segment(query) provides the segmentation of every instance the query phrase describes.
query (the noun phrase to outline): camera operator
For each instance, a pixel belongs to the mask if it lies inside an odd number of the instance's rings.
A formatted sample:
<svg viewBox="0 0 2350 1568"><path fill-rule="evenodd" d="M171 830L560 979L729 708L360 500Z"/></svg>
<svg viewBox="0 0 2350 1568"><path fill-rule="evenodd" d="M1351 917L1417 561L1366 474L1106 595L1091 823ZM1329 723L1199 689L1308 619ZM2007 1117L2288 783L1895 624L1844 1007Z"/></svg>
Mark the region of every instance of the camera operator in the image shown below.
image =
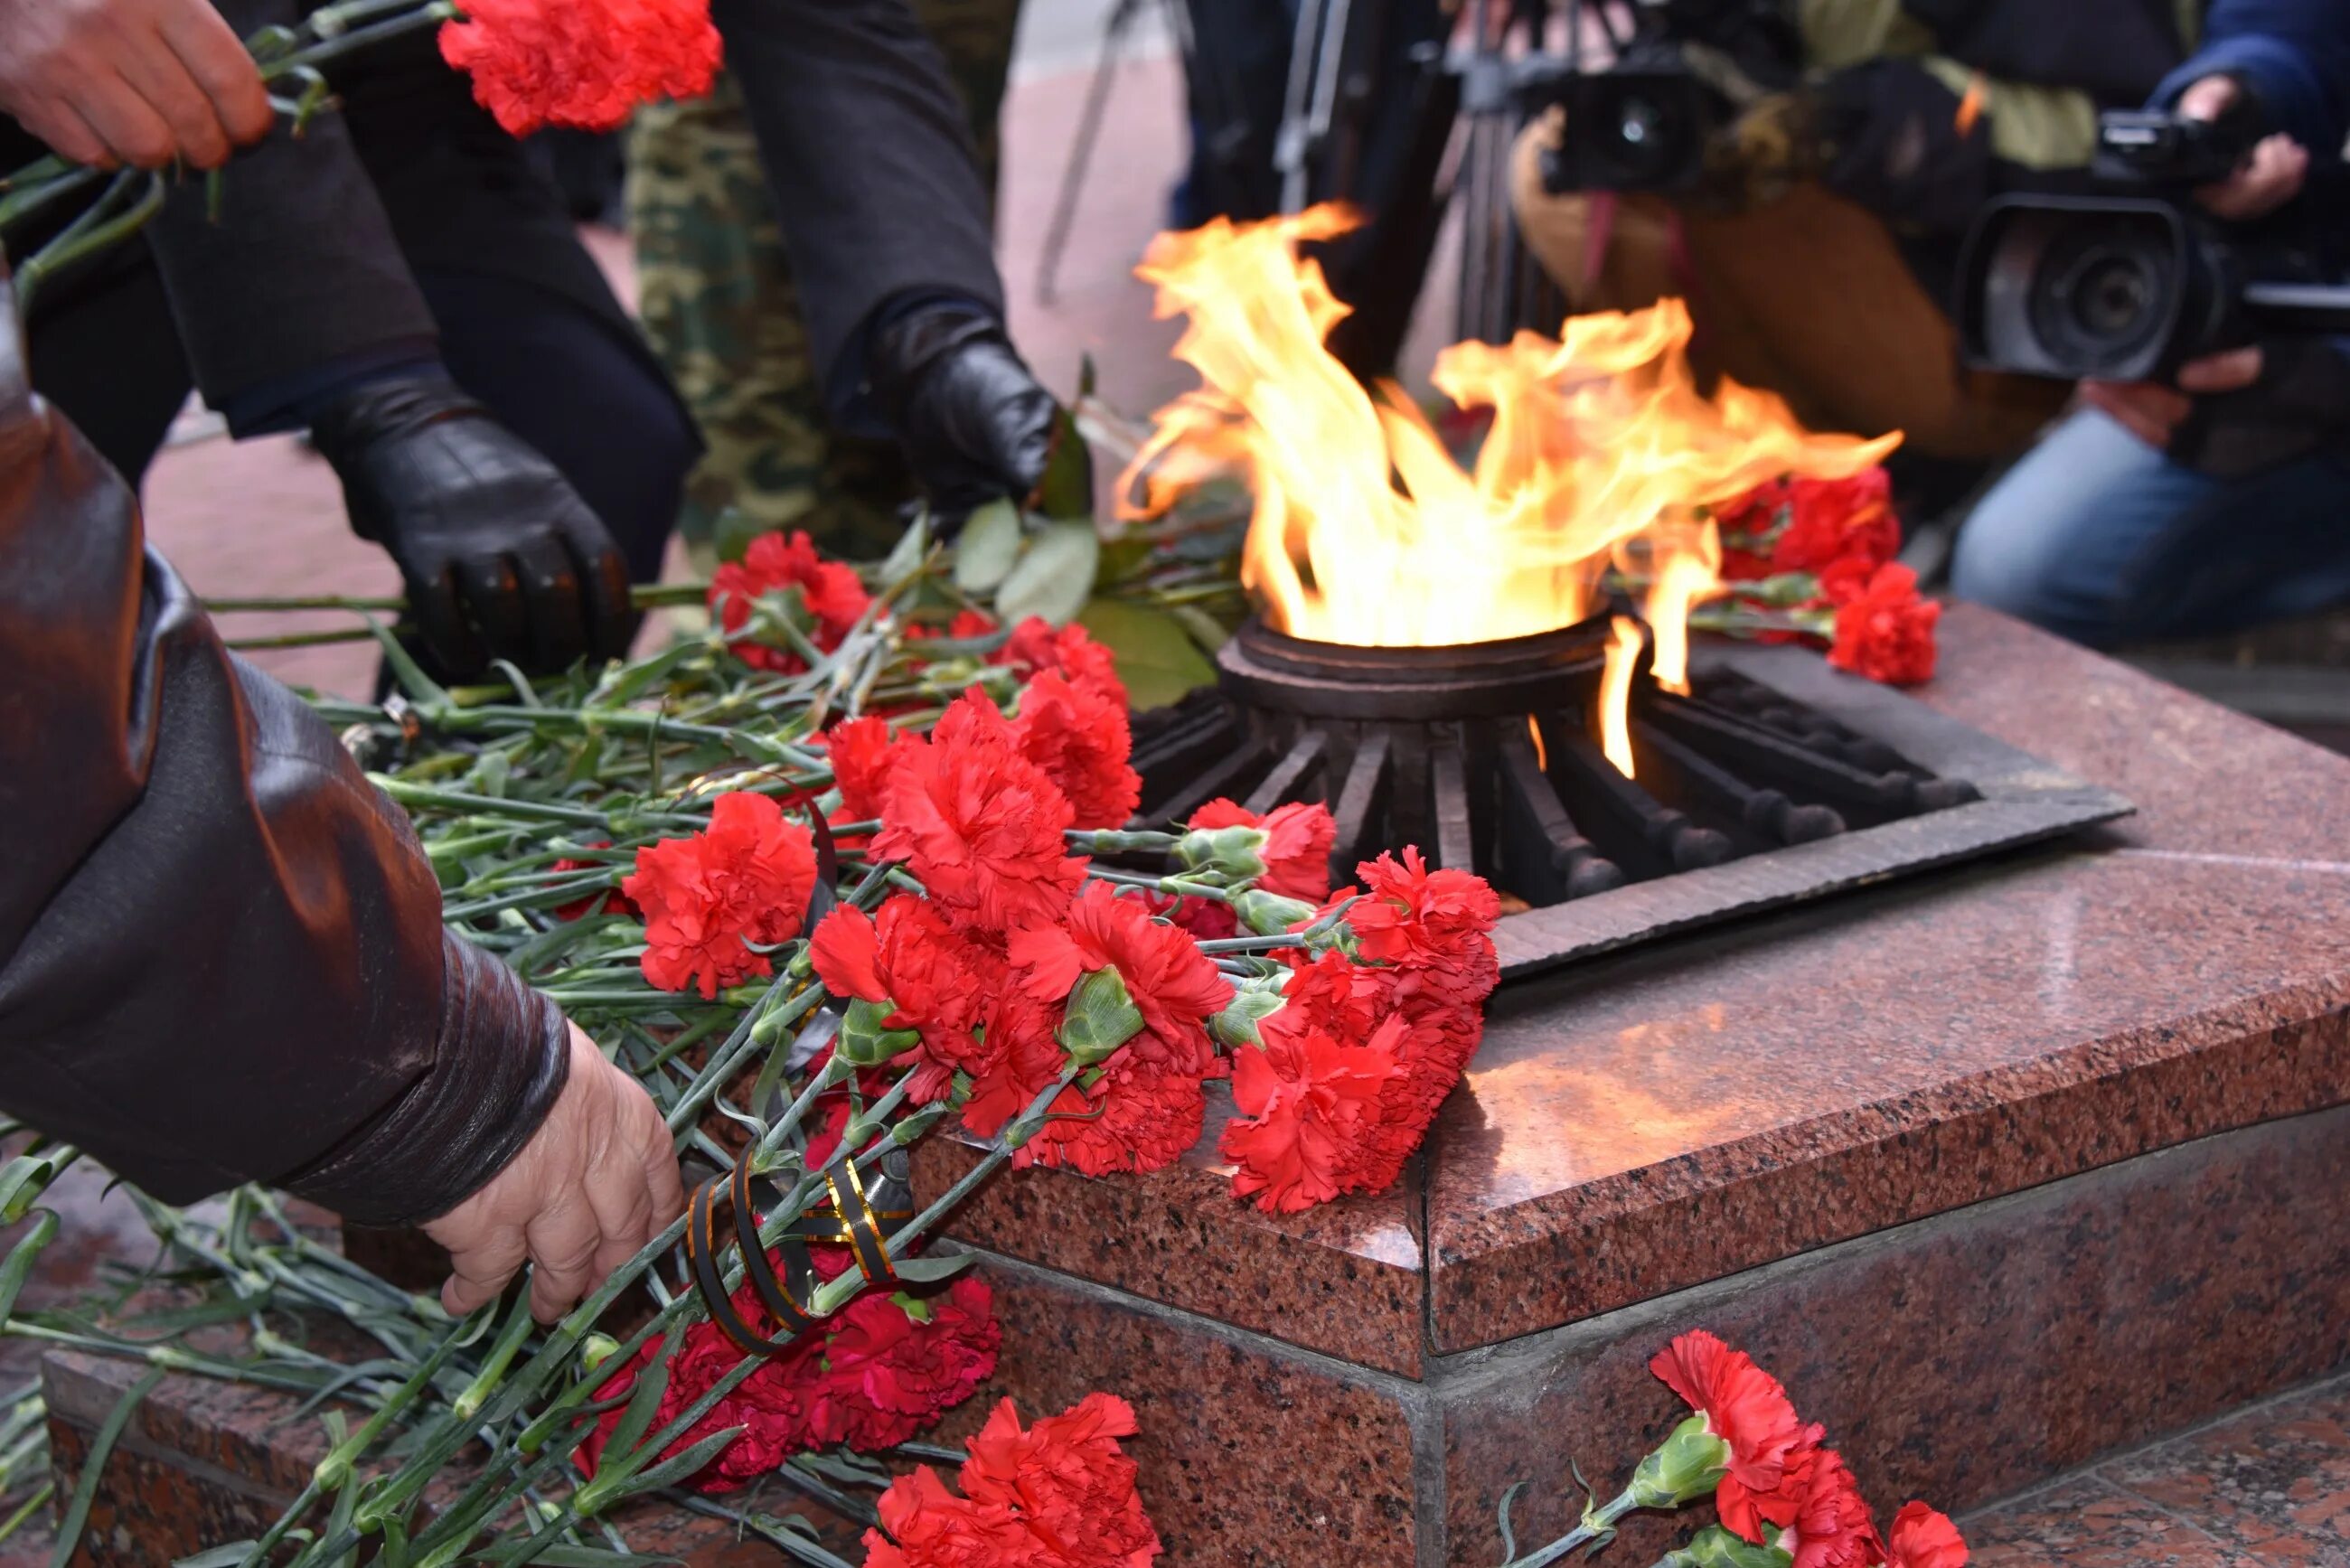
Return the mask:
<svg viewBox="0 0 2350 1568"><path fill-rule="evenodd" d="M2350 531L2342 527L2342 502L2350 493L2350 341L2295 334L2195 358L2178 369L2174 384L2084 382L2077 410L1986 494L1960 534L1953 564L1953 590L2094 647L2171 637L2214 636L2350 602ZM2268 131L2227 180L2195 192L2205 210L2230 223L2267 217L2301 196L2314 159L2335 161L2350 127L2350 8L2330 0L2217 0L2209 15L2204 47L2158 88L2152 103L2199 121L2250 109ZM2331 209L2312 215L2323 224L2345 222Z"/></svg>
<svg viewBox="0 0 2350 1568"><path fill-rule="evenodd" d="M2138 104L2189 52L2174 5L2144 0L1857 0L1850 5L1794 6L1801 35L1788 89L1751 94L1709 138L1702 181L1678 192L1552 192L1542 179L1543 147L1574 128L1537 124L1520 146L1514 202L1529 246L1578 309L1637 307L1668 293L1687 296L1698 325L1698 366L1778 392L1814 428L1907 432L1902 461L1941 470L1936 490L1955 499L1990 462L2019 452L2061 407L2065 389L2033 379L1961 369L1945 299L1964 230L1992 189L2080 179L2095 148L2098 109Z"/></svg>

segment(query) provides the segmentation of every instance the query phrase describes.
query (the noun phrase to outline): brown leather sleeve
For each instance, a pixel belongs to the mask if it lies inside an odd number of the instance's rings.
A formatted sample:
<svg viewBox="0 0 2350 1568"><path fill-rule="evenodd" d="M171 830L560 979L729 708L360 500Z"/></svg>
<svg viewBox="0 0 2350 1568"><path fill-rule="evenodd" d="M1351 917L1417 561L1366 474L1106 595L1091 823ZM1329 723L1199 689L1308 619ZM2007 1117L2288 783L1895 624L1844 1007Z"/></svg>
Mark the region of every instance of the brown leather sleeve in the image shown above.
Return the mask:
<svg viewBox="0 0 2350 1568"><path fill-rule="evenodd" d="M133 496L72 428L28 391L19 334L0 327L0 1107L52 1136L75 1143L158 1197L182 1203L244 1180L292 1178L305 1192L380 1221L422 1219L447 1208L513 1155L559 1093L568 1055L556 1010L486 957L443 945L438 886L402 815L372 789L328 730L296 696L229 655L187 587L145 545ZM0 270L0 324L16 320Z"/></svg>

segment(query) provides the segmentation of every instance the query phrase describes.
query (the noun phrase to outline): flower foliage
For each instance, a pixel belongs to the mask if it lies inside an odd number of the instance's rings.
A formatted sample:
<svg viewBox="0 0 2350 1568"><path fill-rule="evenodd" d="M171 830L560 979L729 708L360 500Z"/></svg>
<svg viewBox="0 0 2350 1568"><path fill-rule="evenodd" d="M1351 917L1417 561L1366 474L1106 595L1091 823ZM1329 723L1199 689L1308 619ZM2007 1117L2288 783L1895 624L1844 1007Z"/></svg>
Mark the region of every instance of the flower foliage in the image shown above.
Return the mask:
<svg viewBox="0 0 2350 1568"><path fill-rule="evenodd" d="M442 25L438 41L445 62L471 75L476 98L509 134L521 138L550 126L604 132L616 130L641 105L663 99L690 99L707 94L721 61L722 43L704 0L463 0L461 17Z"/></svg>

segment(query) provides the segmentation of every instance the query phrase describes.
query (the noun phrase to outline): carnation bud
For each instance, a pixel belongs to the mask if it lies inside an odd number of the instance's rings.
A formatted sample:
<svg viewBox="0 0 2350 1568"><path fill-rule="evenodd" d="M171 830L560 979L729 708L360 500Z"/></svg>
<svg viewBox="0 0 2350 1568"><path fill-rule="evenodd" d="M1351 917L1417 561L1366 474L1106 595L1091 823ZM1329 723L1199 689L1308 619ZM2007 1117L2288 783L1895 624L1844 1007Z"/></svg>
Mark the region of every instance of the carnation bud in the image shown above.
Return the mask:
<svg viewBox="0 0 2350 1568"><path fill-rule="evenodd" d="M1220 828L1190 830L1178 841L1172 852L1177 861L1189 870L1215 870L1235 886L1250 883L1265 874L1267 867L1263 855L1269 837L1262 828L1236 825Z"/></svg>
<svg viewBox="0 0 2350 1568"><path fill-rule="evenodd" d="M1726 1472L1731 1455L1728 1442L1713 1433L1701 1412L1686 1418L1661 1445L1642 1460L1627 1491L1637 1509L1674 1509L1712 1493Z"/></svg>
<svg viewBox="0 0 2350 1568"><path fill-rule="evenodd" d="M1104 1061L1145 1027L1143 1019L1115 967L1106 967L1085 974L1069 995L1063 1022L1055 1036L1074 1060L1088 1065Z"/></svg>
<svg viewBox="0 0 2350 1568"><path fill-rule="evenodd" d="M579 1354L583 1367L589 1372L595 1372L619 1349L619 1343L608 1335L591 1332L582 1341Z"/></svg>
<svg viewBox="0 0 2350 1568"><path fill-rule="evenodd" d="M1280 975L1242 983L1226 1007L1207 1020L1211 1037L1228 1050L1263 1044L1256 1023L1278 1011L1284 1003L1283 987L1288 974L1286 971Z"/></svg>
<svg viewBox="0 0 2350 1568"><path fill-rule="evenodd" d="M1274 936L1284 934L1299 924L1312 920L1316 913L1315 907L1297 899L1269 893L1262 889L1252 888L1236 895L1232 901L1236 914L1245 927L1258 935Z"/></svg>
<svg viewBox="0 0 2350 1568"><path fill-rule="evenodd" d="M837 1058L860 1067L878 1066L920 1044L920 1034L913 1030L889 1028L886 1022L895 1009L891 1003L855 999L849 1002L832 1046Z"/></svg>
<svg viewBox="0 0 2350 1568"><path fill-rule="evenodd" d="M1788 1551L1775 1545L1760 1545L1749 1542L1719 1524L1707 1526L1684 1545L1661 1559L1657 1568L1788 1568L1793 1560Z"/></svg>

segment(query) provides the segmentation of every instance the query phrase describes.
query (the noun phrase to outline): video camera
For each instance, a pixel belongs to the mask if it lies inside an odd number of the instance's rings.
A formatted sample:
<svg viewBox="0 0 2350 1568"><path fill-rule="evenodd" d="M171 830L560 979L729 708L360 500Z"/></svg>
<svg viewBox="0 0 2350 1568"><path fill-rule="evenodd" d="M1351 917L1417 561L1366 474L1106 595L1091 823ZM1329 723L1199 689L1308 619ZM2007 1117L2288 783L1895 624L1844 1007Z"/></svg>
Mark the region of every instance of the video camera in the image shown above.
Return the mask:
<svg viewBox="0 0 2350 1568"><path fill-rule="evenodd" d="M1571 33L1566 56L1539 56L1522 62L1515 87L1519 105L1528 116L1555 106L1565 111L1560 145L1545 150L1541 169L1546 188L1555 193L1571 191L1670 192L1689 190L1701 182L1709 140L1733 115L1731 81L1779 87L1792 83L1800 68L1801 47L1786 6L1778 0L1639 0L1630 7L1631 26L1619 35L1607 5L1589 8L1608 38L1611 58L1598 70L1582 68L1580 32ZM1571 7L1570 27L1582 9Z"/></svg>
<svg viewBox="0 0 2350 1568"><path fill-rule="evenodd" d="M2200 210L2191 192L2232 173L2260 138L2257 119L2241 99L2239 110L2212 122L2157 112L2112 111L2101 116L2091 194L2014 194L1994 201L1980 213L1962 244L1958 267L1958 323L1962 354L1975 367L2070 379L2166 380L2187 360L2251 341L2262 330L2350 332L2350 297L2326 235L2306 225L2304 200L2258 223L2224 226Z"/></svg>

